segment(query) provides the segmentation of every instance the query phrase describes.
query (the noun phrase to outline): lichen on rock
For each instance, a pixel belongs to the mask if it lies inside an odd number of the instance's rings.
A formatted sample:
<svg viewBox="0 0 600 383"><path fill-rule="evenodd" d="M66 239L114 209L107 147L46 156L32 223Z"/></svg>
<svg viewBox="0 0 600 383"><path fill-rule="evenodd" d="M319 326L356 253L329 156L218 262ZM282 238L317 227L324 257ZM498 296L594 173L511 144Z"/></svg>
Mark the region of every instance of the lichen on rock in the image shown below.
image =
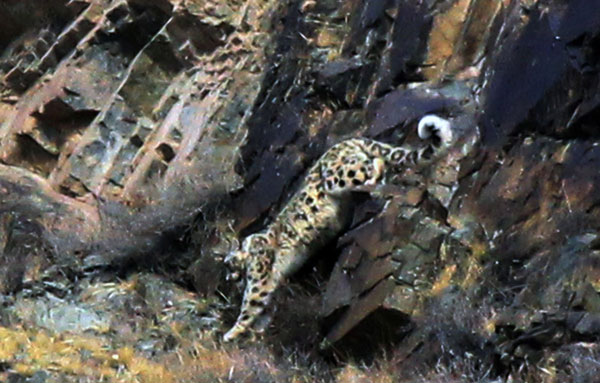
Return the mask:
<svg viewBox="0 0 600 383"><path fill-rule="evenodd" d="M598 375L598 320L600 281L598 269L598 108L600 9L586 0L493 1L487 0L420 1L129 0L23 1L0 3L0 246L0 380L38 382L95 380L182 381L387 381L590 381ZM315 160L332 145L350 137L368 137L397 145L410 139L419 118L431 112L449 119L462 139L440 161L422 171L399 174L373 196L357 193L353 200L352 223L276 294L277 310L265 335L254 343L222 346L216 340L234 320L240 293L235 285L226 281L222 259L239 238L261 229L281 210Z"/></svg>

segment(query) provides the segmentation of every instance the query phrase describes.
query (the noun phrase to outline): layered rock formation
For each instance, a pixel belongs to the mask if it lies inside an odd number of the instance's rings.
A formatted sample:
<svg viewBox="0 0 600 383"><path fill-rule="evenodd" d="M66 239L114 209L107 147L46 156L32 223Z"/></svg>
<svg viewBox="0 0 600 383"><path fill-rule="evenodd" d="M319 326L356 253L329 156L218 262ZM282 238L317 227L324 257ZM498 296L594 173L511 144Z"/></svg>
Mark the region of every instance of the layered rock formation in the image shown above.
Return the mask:
<svg viewBox="0 0 600 383"><path fill-rule="evenodd" d="M313 381L444 381L588 381L598 374L600 309L598 140L600 7L583 0L465 0L441 1L375 0L233 1L54 0L0 3L1 95L0 120L0 288L4 294L1 320L0 373L15 381L75 381L79 378L170 380L293 381L309 375ZM243 350L214 344L234 318L240 294L223 280L220 260L234 238L262 228L285 204L311 163L330 146L346 137L365 136L399 144L427 112L449 117L461 138L444 159L420 174L398 175L375 195L356 195L353 224L279 293L273 324L263 339ZM47 345L57 357L42 358L36 350ZM348 361L357 359L379 367L356 368ZM175 363L188 367L177 374L167 368Z"/></svg>

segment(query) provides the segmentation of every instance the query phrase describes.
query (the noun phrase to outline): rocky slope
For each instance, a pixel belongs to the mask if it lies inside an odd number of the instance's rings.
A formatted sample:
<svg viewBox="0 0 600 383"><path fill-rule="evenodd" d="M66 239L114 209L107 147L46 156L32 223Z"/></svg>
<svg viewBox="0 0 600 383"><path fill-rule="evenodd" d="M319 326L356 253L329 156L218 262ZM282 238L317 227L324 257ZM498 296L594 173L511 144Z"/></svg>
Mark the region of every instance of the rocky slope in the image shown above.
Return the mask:
<svg viewBox="0 0 600 383"><path fill-rule="evenodd" d="M0 378L12 382L114 381L375 382L592 382L600 373L600 269L598 145L600 7L583 0L463 0L441 1L377 0L210 0L57 0L43 1L1 2L0 203ZM399 175L375 196L356 195L352 224L277 294L273 324L259 340L235 345L222 345L219 338L235 318L241 291L225 281L221 260L235 238L262 228L285 204L311 163L332 144L349 137L366 136L399 145L426 113L436 113L451 120L460 138L448 155L421 174Z"/></svg>

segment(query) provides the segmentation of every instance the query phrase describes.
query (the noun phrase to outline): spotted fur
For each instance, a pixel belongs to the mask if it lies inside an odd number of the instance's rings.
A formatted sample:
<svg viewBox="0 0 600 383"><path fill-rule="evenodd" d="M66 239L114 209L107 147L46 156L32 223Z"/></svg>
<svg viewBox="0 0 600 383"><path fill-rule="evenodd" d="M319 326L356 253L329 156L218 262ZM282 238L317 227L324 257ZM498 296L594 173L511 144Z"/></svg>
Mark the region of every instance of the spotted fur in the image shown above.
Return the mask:
<svg viewBox="0 0 600 383"><path fill-rule="evenodd" d="M230 341L249 331L257 319L263 315L276 288L282 285L283 281L300 268L313 253L341 232L347 219L347 205L351 191L367 191L384 182L384 174L391 169L401 172L403 168L412 167L432 157L436 150L449 144L452 139L452 133L448 121L435 116L425 116L419 123L418 136L433 142L419 149L394 146L366 138L355 138L340 142L329 149L310 169L302 185L272 222L264 231L245 237L240 249L231 253L226 260L230 267L246 271L246 285L240 314L235 324L224 336L224 341Z"/></svg>

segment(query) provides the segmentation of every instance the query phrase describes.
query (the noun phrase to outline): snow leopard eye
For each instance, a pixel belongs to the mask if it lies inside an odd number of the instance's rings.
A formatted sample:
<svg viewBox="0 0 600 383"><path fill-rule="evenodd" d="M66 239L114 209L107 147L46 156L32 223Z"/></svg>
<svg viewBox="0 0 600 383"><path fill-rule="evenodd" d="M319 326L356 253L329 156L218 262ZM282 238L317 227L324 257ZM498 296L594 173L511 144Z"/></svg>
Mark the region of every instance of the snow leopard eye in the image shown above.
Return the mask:
<svg viewBox="0 0 600 383"><path fill-rule="evenodd" d="M225 258L225 263L227 270L226 279L235 281L239 280L241 275L241 271L243 267L243 264L241 258L237 252L234 252Z"/></svg>
<svg viewBox="0 0 600 383"><path fill-rule="evenodd" d="M249 255L246 251L242 250L233 250L225 257L224 262L227 269L227 280L235 280L239 279L242 270L244 269L246 260Z"/></svg>

